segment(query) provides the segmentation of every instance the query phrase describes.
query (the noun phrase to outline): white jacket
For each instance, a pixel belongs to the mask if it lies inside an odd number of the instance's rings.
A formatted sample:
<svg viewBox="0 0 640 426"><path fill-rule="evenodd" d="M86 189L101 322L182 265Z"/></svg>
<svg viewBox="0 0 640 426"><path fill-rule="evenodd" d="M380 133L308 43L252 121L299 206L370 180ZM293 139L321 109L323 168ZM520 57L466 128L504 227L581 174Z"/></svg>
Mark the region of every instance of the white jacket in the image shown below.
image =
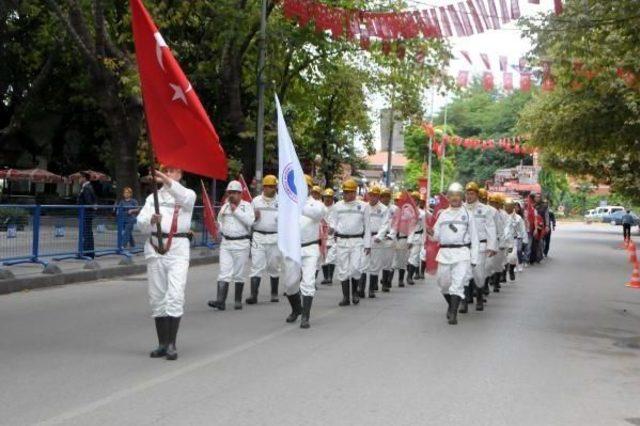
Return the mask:
<svg viewBox="0 0 640 426"><path fill-rule="evenodd" d="M472 213L478 235L479 241L485 241L484 243L480 242L480 251L498 251L498 246L495 216L496 210L490 206L478 202L471 204L465 204L465 207Z"/></svg>
<svg viewBox="0 0 640 426"><path fill-rule="evenodd" d="M473 265L477 264L479 256L479 242L478 235L472 215L464 206L457 208L450 207L440 212L434 226L434 234L432 239L439 242L441 246L436 259L439 263L448 264L457 263L463 261L470 261ZM448 245L463 246L461 247L442 247Z"/></svg>
<svg viewBox="0 0 640 426"><path fill-rule="evenodd" d="M251 204L254 210L260 212L259 217L253 224L253 232L252 237L257 244L277 244L277 235L278 205L276 197L268 198L263 195L259 195L253 199Z"/></svg>
<svg viewBox="0 0 640 426"><path fill-rule="evenodd" d="M330 223L339 246L351 246L363 243L365 248L371 248L370 215L370 207L367 203L357 200L348 203L343 200L336 203L329 216L329 223ZM341 238L340 235L347 236L363 236L360 238Z"/></svg>
<svg viewBox="0 0 640 426"><path fill-rule="evenodd" d="M300 219L301 233L301 244L303 244L319 240L320 236L320 222L325 216L326 212L326 208L323 203L310 197L308 197L303 209Z"/></svg>
<svg viewBox="0 0 640 426"><path fill-rule="evenodd" d="M250 237L251 233L251 229L255 219L254 211L252 205L242 199L234 211L231 205L228 201L222 206L217 217L219 229L223 236L221 248L236 249L240 249L249 248L250 244L250 238L234 239L240 237Z"/></svg>

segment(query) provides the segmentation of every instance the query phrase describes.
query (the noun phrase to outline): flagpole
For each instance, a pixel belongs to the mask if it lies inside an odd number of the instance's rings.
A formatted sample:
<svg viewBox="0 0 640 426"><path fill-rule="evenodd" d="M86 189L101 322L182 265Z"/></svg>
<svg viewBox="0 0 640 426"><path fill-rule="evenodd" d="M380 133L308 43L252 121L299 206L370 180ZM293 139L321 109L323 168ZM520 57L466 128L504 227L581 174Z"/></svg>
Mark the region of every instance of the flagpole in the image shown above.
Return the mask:
<svg viewBox="0 0 640 426"><path fill-rule="evenodd" d="M148 122L145 115L145 122L149 144L150 172L152 179L152 185L154 205L154 211L156 215L160 215L159 207L159 203L158 190L156 178L155 157L152 141L152 137L149 129ZM157 251L160 255L165 253L163 241L162 236L162 232L161 223L157 221L156 226L157 239L158 241Z"/></svg>
<svg viewBox="0 0 640 426"><path fill-rule="evenodd" d="M441 166L440 193L444 192L444 173L445 165L446 145L444 135L446 135L447 117L447 113L448 105L445 104L444 114L443 135L443 140L441 144L442 148Z"/></svg>
<svg viewBox="0 0 640 426"><path fill-rule="evenodd" d="M433 136L429 136L428 157L427 190L426 199L427 206L431 197L431 189L432 167L432 156ZM432 90L430 120L431 124L433 122L434 106L435 91L435 87L433 87Z"/></svg>
<svg viewBox="0 0 640 426"><path fill-rule="evenodd" d="M265 104L264 96L265 88L264 73L266 58L266 27L267 5L267 0L262 0L261 3L260 29L258 67L257 83L258 89L258 109L257 120L256 143L255 175L256 181L256 188L259 193L261 189L264 163L263 164L264 150L264 128Z"/></svg>

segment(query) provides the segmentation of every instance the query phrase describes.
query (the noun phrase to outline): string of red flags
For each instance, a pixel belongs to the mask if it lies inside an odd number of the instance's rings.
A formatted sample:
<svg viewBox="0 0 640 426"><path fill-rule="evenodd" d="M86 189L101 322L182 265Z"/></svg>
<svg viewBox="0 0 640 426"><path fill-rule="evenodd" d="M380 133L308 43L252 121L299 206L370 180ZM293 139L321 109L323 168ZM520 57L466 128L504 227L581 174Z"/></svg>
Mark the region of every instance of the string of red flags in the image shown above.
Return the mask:
<svg viewBox="0 0 640 426"><path fill-rule="evenodd" d="M432 151L439 159L443 156L447 146L457 146L466 149L483 151L500 149L508 153L519 155L531 155L535 153L536 149L525 144L520 136L501 138L497 140L491 139L465 138L456 136L445 135L435 137L432 141ZM422 127L429 137L428 131L429 125L424 123Z"/></svg>

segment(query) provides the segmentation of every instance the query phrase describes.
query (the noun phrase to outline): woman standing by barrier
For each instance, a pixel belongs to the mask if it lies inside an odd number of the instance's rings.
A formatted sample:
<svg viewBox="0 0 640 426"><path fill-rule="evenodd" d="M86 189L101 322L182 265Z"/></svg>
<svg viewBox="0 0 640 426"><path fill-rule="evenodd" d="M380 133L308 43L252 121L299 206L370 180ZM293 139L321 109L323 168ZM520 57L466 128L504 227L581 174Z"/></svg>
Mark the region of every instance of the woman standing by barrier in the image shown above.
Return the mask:
<svg viewBox="0 0 640 426"><path fill-rule="evenodd" d="M136 217L139 211L139 205L137 200L133 198L133 193L132 188L126 186L123 190L123 197L116 205L118 213L122 210L124 224L123 235L123 248L128 246L135 247L135 242L132 234L134 226L136 222Z"/></svg>

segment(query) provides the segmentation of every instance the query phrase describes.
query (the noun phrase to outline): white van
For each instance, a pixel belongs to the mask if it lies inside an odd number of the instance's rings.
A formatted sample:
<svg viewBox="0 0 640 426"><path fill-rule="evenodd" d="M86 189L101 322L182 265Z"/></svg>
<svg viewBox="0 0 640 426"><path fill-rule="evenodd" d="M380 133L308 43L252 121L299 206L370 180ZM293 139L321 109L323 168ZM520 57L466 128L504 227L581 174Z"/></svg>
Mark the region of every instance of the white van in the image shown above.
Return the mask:
<svg viewBox="0 0 640 426"><path fill-rule="evenodd" d="M624 207L620 206L602 206L604 207L599 207L595 209L595 212L593 216L593 220L602 221L605 216L609 216L613 213L624 210Z"/></svg>
<svg viewBox="0 0 640 426"><path fill-rule="evenodd" d="M584 215L584 219L586 223L591 223L594 221L595 215L595 209L589 209L587 213Z"/></svg>

